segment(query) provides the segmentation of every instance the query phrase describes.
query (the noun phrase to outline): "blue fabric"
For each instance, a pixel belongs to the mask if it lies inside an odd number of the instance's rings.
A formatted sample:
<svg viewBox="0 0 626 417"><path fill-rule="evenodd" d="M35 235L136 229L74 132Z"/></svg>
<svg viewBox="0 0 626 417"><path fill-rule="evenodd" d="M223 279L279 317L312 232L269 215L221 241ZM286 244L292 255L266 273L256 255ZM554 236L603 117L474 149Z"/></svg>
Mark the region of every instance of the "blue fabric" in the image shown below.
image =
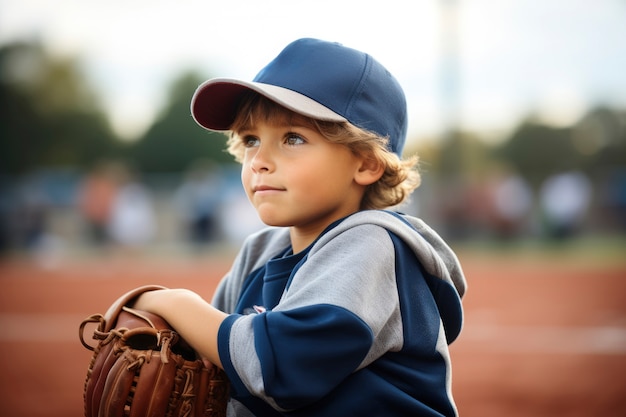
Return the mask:
<svg viewBox="0 0 626 417"><path fill-rule="evenodd" d="M236 314L231 314L223 321L218 330L218 351L219 355L222 360L222 365L226 374L228 375L231 386L231 396L236 397L243 395L245 396L249 394L245 386L238 376L237 372L232 363L228 360L229 356L229 352L230 330L231 332L233 322L240 316Z"/></svg>
<svg viewBox="0 0 626 417"><path fill-rule="evenodd" d="M254 328L257 353L261 362L266 391L282 408L289 409L305 406L325 396L360 364L371 346L372 335L368 326L356 316L347 310L331 305L317 305L284 312L270 312L258 315L254 320Z"/></svg>

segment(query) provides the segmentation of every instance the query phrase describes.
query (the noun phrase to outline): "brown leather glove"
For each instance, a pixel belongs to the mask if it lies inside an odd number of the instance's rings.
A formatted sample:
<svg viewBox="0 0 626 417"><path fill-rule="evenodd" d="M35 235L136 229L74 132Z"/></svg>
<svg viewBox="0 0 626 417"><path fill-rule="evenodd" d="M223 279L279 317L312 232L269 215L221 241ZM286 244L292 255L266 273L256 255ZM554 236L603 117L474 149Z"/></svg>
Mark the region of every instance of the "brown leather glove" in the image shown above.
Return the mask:
<svg viewBox="0 0 626 417"><path fill-rule="evenodd" d="M184 416L195 417L222 417L226 415L226 406L229 396L229 384L223 371L215 365L208 366L165 320L154 314L128 307L143 292L166 288L161 286L149 285L129 291L114 302L104 315L94 314L84 319L79 328L79 339L86 348L94 352L89 364L84 389L85 417L180 417ZM92 339L99 341L94 348L86 343L84 337L85 327L91 323L98 323Z"/></svg>

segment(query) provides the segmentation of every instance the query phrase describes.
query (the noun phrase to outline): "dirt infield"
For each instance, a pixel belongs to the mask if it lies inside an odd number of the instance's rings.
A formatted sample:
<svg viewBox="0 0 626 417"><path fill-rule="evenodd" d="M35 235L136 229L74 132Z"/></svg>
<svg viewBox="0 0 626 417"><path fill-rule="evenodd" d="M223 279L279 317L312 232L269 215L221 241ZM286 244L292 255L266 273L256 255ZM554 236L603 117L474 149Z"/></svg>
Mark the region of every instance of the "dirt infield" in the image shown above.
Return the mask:
<svg viewBox="0 0 626 417"><path fill-rule="evenodd" d="M454 369L453 389L461 417L518 416L626 416L626 324L626 262L582 262L576 258L537 259L512 255L489 257L466 253L461 256L470 287L465 301L466 325L459 339L451 348ZM82 415L82 390L90 353L78 341L78 325L87 315L104 311L115 298L125 291L142 284L155 283L171 287L188 287L209 298L230 263L230 255L205 259L185 257L177 259L136 254L102 259L63 259L45 267L29 259L0 260L0 382L1 386L0 415L8 417L69 417Z"/></svg>

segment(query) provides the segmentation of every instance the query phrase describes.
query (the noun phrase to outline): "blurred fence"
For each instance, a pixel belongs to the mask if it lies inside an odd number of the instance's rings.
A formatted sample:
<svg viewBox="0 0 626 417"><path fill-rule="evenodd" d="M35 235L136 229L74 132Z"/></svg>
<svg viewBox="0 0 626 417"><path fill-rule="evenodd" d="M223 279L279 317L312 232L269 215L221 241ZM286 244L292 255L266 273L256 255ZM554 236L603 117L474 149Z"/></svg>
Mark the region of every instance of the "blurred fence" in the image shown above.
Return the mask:
<svg viewBox="0 0 626 417"><path fill-rule="evenodd" d="M248 233L263 227L241 188L238 167L221 167L190 173L126 175L122 181L118 176L107 193L105 185L94 186L93 175L69 170L43 170L26 176L0 178L0 248L4 251L58 251L81 248L90 249L111 245L130 247L181 245L191 247L213 244L238 245ZM538 189L533 189L519 176L493 176L480 182L463 184L439 182L426 178L409 203L398 209L423 218L449 241L476 240L516 241L522 239L547 239L559 241L586 235L626 235L626 168L601 184L592 182L579 172L565 172L551 178ZM97 191L86 192L90 183Z"/></svg>

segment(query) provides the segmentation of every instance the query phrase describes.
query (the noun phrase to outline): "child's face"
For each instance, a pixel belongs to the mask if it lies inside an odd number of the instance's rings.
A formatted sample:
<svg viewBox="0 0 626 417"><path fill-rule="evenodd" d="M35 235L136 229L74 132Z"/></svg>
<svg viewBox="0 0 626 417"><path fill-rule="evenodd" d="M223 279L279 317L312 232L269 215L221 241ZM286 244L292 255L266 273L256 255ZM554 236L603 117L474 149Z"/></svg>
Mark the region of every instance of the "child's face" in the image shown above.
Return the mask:
<svg viewBox="0 0 626 417"><path fill-rule="evenodd" d="M284 123L272 124L260 122L251 128L237 133L245 149L243 158L242 175L242 182L248 197L258 212L263 222L272 226L292 227L311 234L319 234L332 222L358 210L365 187L355 182L355 177L362 164L362 160L343 145L331 143L315 130L307 127Z"/></svg>

